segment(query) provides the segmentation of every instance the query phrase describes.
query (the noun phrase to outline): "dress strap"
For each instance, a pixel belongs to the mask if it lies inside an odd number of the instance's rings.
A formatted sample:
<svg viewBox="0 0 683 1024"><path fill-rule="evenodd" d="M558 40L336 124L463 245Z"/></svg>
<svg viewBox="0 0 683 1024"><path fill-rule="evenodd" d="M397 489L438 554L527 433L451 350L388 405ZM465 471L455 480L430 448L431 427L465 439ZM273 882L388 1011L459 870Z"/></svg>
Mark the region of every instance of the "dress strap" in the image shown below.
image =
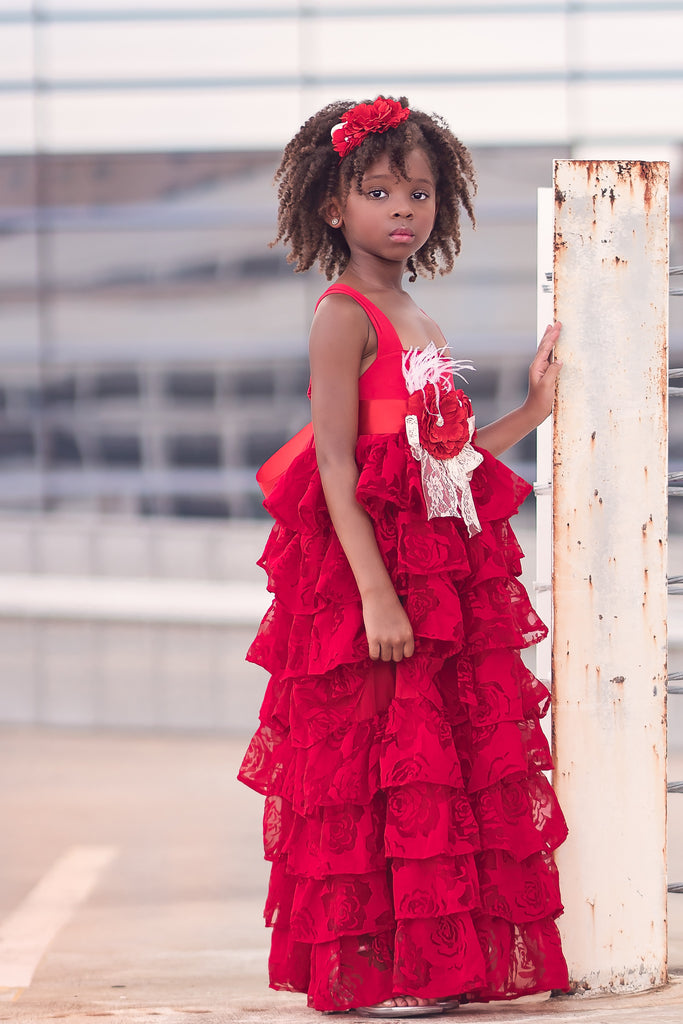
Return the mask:
<svg viewBox="0 0 683 1024"><path fill-rule="evenodd" d="M317 309L321 301L329 294L345 294L352 298L363 308L377 332L378 342L378 352L382 349L384 340L388 335L392 337L398 347L402 348L400 339L393 325L387 316L363 294L350 286L340 283L334 283L319 298L315 308Z"/></svg>

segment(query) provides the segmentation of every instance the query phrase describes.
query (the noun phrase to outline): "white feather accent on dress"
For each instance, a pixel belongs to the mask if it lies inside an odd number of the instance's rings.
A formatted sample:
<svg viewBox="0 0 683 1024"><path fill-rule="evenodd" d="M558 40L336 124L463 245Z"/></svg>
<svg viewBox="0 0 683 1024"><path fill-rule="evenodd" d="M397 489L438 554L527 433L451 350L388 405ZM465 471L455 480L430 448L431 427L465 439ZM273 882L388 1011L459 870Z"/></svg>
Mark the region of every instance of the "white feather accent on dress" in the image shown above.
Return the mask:
<svg viewBox="0 0 683 1024"><path fill-rule="evenodd" d="M445 354L445 346L439 349L432 340L423 349L411 348L404 353L402 362L403 374L407 389L411 394L419 390L423 392L428 382L448 394L453 388L452 376L455 375L467 382L461 371L476 371L474 366L467 360L456 360Z"/></svg>

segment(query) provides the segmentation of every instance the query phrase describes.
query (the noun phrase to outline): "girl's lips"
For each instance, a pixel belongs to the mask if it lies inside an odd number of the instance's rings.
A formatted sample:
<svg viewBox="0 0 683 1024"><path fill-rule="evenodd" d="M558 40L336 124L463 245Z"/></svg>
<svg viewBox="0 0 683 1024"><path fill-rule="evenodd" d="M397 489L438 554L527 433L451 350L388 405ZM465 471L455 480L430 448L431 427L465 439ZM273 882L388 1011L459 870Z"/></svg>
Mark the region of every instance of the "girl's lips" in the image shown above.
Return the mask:
<svg viewBox="0 0 683 1024"><path fill-rule="evenodd" d="M390 237L396 240L400 240L404 241L411 240L415 237L413 232L408 229L397 229L391 232Z"/></svg>

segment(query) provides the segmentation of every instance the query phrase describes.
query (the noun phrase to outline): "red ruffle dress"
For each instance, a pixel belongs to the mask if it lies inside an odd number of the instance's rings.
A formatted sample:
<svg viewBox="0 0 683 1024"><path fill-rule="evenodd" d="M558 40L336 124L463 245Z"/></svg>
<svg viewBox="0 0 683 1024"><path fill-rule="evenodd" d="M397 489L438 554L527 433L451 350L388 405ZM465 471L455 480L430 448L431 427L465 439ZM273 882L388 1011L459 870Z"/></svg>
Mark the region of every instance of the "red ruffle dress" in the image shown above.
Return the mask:
<svg viewBox="0 0 683 1024"><path fill-rule="evenodd" d="M471 490L482 530L470 537L462 518L427 518L419 465L409 448L404 425L408 396L402 369L404 350L388 318L363 296L343 284L328 289L350 295L364 307L378 334L378 357L359 380L358 501L373 521L378 546L410 620L416 640L415 655L396 664L370 661L357 585L328 515L312 439L292 460L264 503L275 522L261 560L274 600L246 657L271 673L256 732L244 758L239 779L265 796L264 847L273 868L264 917L273 930L269 968L271 988L307 992L310 1007L334 1011L377 1003L398 993L437 998L465 994L470 1001L501 999L567 987L568 977L555 920L562 910L553 850L566 838L566 824L544 772L552 764L540 721L550 704L547 690L521 662L519 651L547 635L518 579L522 554L508 522L531 488L487 452L471 478Z"/></svg>

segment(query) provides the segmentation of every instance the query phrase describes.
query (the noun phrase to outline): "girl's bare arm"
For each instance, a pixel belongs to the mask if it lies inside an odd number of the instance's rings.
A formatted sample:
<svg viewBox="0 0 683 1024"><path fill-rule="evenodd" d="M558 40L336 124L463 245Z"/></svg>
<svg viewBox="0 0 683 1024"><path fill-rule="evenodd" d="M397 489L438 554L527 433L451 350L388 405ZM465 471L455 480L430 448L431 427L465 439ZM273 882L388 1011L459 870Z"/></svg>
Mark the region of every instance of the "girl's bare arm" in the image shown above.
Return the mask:
<svg viewBox="0 0 683 1024"><path fill-rule="evenodd" d="M413 653L414 643L412 629L380 555L371 520L355 499L355 492L359 474L355 459L358 422L358 380L360 365L368 340L368 320L362 308L347 296L331 295L321 304L314 318L309 343L312 385L312 414L318 464L322 483L331 519L355 577L361 596L370 658L396 662Z"/></svg>
<svg viewBox="0 0 683 1024"><path fill-rule="evenodd" d="M478 430L476 444L496 456L507 450L533 430L546 419L552 409L556 381L562 364L552 361L552 351L560 332L561 324L557 322L547 327L529 371L529 387L527 397L523 405L496 421Z"/></svg>

